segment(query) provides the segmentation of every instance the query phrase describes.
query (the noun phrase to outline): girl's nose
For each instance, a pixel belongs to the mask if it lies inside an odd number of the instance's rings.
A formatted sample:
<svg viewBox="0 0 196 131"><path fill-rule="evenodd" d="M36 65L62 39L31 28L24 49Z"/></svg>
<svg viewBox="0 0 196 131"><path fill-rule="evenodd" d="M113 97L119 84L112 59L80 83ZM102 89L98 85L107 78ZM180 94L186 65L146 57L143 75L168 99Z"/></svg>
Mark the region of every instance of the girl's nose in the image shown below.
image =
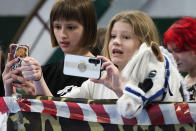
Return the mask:
<svg viewBox="0 0 196 131"><path fill-rule="evenodd" d="M61 32L61 37L66 38L68 37L67 31L64 29L62 29Z"/></svg>
<svg viewBox="0 0 196 131"><path fill-rule="evenodd" d="M115 45L120 45L121 44L121 40L120 37L116 37L113 42Z"/></svg>

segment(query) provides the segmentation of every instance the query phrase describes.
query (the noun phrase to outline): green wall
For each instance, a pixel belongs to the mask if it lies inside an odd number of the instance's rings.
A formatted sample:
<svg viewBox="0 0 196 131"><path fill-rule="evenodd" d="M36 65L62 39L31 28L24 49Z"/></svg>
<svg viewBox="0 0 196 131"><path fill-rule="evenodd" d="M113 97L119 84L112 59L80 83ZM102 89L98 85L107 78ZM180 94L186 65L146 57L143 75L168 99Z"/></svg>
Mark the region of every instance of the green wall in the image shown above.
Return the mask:
<svg viewBox="0 0 196 131"><path fill-rule="evenodd" d="M25 17L23 16L16 17L18 16L13 17L5 16L6 17L2 16L4 17L0 17L0 44L4 51L6 50L8 45L12 42L12 40L20 26L23 21Z"/></svg>
<svg viewBox="0 0 196 131"><path fill-rule="evenodd" d="M165 31L169 28L172 23L174 23L174 21L175 21L180 18L153 18L153 20L157 27L159 32L160 38L162 41L162 37Z"/></svg>

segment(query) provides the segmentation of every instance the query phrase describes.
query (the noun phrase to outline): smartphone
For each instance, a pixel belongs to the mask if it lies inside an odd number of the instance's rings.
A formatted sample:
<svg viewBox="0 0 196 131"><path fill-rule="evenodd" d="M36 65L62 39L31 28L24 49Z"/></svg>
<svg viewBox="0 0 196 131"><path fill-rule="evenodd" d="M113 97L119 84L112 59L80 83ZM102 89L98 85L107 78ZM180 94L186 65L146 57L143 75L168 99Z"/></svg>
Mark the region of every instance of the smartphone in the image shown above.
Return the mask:
<svg viewBox="0 0 196 131"><path fill-rule="evenodd" d="M69 54L66 54L64 60L64 66L63 73L66 75L76 76L90 78L99 79L101 76L101 70L102 60L100 60L95 57L82 56Z"/></svg>
<svg viewBox="0 0 196 131"><path fill-rule="evenodd" d="M21 66L22 61L25 57L29 56L29 46L26 44L10 44L9 49L10 49L11 57L10 55L11 59L12 60L16 58L19 58L19 61L12 66L11 69L11 70L15 70L17 68ZM20 88L16 88L16 91L18 95L21 94L23 95L26 94L25 91ZM14 83L18 83L21 84L19 81L14 81ZM22 76L21 72L20 74L18 74L16 75Z"/></svg>
<svg viewBox="0 0 196 131"><path fill-rule="evenodd" d="M19 58L19 60L16 64L12 66L12 70L14 70L22 65L21 64L21 63L24 58L28 56L29 56L29 46L26 44L10 44L9 49L10 49L11 57L10 55L11 59L11 60L17 58Z"/></svg>

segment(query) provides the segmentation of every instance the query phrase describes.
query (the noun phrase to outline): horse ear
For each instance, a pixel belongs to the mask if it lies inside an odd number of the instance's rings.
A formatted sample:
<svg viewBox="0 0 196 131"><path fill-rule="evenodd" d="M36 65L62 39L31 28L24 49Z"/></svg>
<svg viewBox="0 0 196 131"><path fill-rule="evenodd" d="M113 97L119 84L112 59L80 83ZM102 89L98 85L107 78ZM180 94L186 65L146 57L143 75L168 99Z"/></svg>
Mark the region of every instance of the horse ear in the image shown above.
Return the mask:
<svg viewBox="0 0 196 131"><path fill-rule="evenodd" d="M157 43L152 41L150 45L151 47L151 49L153 53L161 63L162 62L164 61L164 58L162 54L158 44Z"/></svg>

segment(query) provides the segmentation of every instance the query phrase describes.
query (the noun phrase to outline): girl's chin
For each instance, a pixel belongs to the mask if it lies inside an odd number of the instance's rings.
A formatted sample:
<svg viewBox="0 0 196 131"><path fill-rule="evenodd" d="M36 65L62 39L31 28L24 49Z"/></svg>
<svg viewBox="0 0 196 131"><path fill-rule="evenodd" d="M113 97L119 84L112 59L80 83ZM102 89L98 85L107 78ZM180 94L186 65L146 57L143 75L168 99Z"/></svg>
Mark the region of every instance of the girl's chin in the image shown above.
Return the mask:
<svg viewBox="0 0 196 131"><path fill-rule="evenodd" d="M65 53L70 53L70 50L69 49L61 48L61 50Z"/></svg>
<svg viewBox="0 0 196 131"><path fill-rule="evenodd" d="M179 72L188 72L186 70L182 68L178 68Z"/></svg>
<svg viewBox="0 0 196 131"><path fill-rule="evenodd" d="M120 65L120 63L123 63L119 60L112 60L112 63L115 65Z"/></svg>

